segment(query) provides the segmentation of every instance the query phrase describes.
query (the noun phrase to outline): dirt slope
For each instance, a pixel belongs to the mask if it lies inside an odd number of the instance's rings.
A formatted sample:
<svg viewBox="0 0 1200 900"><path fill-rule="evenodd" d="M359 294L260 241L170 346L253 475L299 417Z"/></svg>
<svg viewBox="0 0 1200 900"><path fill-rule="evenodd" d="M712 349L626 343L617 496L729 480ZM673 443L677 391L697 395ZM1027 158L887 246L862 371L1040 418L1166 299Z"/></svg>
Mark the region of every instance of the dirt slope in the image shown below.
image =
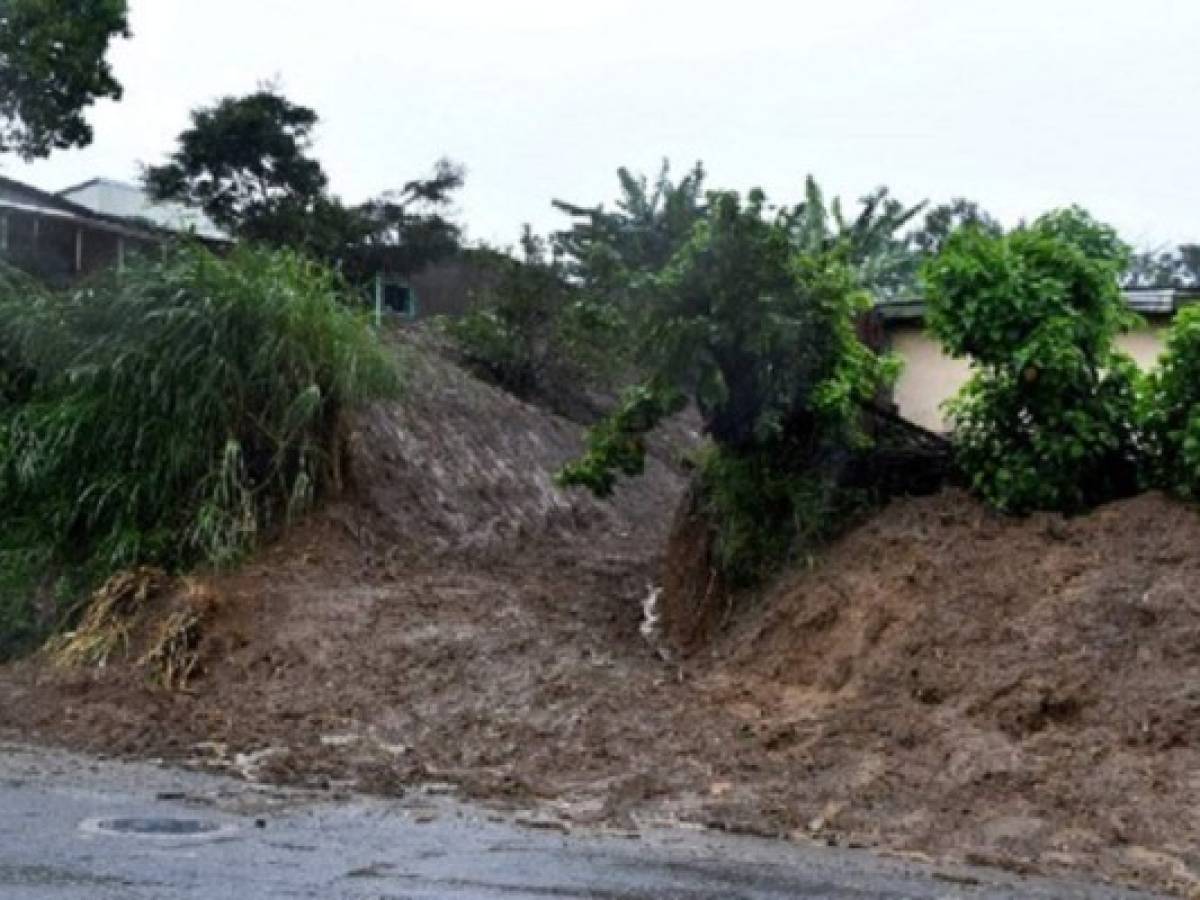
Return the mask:
<svg viewBox="0 0 1200 900"><path fill-rule="evenodd" d="M771 747L772 773L755 791L794 791L799 777L808 799L823 802L823 825L910 848L1053 865L1080 865L1196 891L1200 867L1200 519L1193 510L1153 494L1118 503L1076 520L1043 515L1022 521L1001 519L959 493L897 503L832 549L815 572L798 574L774 588L761 611L725 642L713 695L742 716L758 740Z"/></svg>
<svg viewBox="0 0 1200 900"><path fill-rule="evenodd" d="M1200 516L1157 495L1138 498L1078 519L1001 520L958 493L896 503L833 547L816 568L781 580L709 651L681 666L664 661L639 633L642 608L683 482L665 446L655 449L646 474L607 505L555 489L550 474L580 448L580 428L493 390L423 351L409 350L411 388L404 402L363 415L351 440L353 491L236 573L201 580L210 611L199 646L201 672L186 692L158 688L129 660L96 672L56 672L36 659L0 672L0 730L98 751L160 756L275 779L394 792L413 780L450 781L475 796L537 806L568 821L628 824L647 818L681 818L739 830L895 848L1049 870L1080 870L1185 891L1200 883L1200 679Z"/></svg>

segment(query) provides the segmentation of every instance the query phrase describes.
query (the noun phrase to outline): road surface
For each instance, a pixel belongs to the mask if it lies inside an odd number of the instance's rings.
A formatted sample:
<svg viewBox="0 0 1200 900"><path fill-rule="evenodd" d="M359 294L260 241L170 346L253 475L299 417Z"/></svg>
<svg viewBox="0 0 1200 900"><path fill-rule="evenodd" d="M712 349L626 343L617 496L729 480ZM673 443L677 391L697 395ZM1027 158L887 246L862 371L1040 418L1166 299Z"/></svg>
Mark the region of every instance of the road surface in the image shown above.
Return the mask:
<svg viewBox="0 0 1200 900"><path fill-rule="evenodd" d="M1029 879L986 870L924 866L871 854L674 829L648 830L635 837L601 833L565 833L545 821L463 804L433 788L393 801L352 798L333 803L315 796L149 765L100 761L56 752L0 744L0 898L10 900L135 900L293 898L456 898L567 898L695 900L754 898L1084 898L1100 900L1151 896L1080 883Z"/></svg>

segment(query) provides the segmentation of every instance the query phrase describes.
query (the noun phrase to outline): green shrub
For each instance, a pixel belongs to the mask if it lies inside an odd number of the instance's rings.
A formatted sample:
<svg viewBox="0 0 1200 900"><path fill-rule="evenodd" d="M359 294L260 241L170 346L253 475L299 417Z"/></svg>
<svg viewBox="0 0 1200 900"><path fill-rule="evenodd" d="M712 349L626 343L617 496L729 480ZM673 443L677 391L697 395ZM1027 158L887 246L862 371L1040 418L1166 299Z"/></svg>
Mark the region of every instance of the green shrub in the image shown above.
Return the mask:
<svg viewBox="0 0 1200 900"><path fill-rule="evenodd" d="M1137 321L1123 303L1117 280L1126 263L1127 250L1113 231L1078 208L1052 213L1005 236L967 227L953 234L940 254L923 269L932 330L954 357L969 356L974 373L960 394L948 404L959 464L975 490L999 509L1014 512L1042 509L1075 511L1129 491L1136 480L1136 369L1131 360L1113 348L1114 335Z"/></svg>
<svg viewBox="0 0 1200 900"><path fill-rule="evenodd" d="M726 584L732 587L752 586L769 576L785 562L801 559L841 530L854 514L870 501L864 492L850 489L839 482L836 473L816 463L798 448L783 442L736 454L713 447L701 455L698 476L701 504L714 528L713 559Z"/></svg>
<svg viewBox="0 0 1200 900"><path fill-rule="evenodd" d="M336 277L292 254L240 248L223 260L200 248L180 248L71 294L51 295L9 279L0 295L0 355L7 385L20 384L0 406L0 554L15 562L41 552L57 564L95 578L143 562L178 568L200 563L227 564L304 509L336 481L339 462L338 425L342 410L396 388L394 366L362 317L345 307Z"/></svg>
<svg viewBox="0 0 1200 900"><path fill-rule="evenodd" d="M1200 307L1192 306L1179 311L1167 336L1165 349L1157 368L1145 378L1140 403L1144 443L1146 480L1151 484L1191 500L1200 499Z"/></svg>
<svg viewBox="0 0 1200 900"><path fill-rule="evenodd" d="M467 363L507 390L526 398L539 397L554 403L561 394L577 391L580 387L604 382L620 365L619 342L613 338L621 332L622 322L615 309L569 281L560 259L548 256L544 242L526 230L522 239L522 258L497 253L490 256L490 284L475 297L473 307L465 315L443 321L443 328L456 343Z"/></svg>

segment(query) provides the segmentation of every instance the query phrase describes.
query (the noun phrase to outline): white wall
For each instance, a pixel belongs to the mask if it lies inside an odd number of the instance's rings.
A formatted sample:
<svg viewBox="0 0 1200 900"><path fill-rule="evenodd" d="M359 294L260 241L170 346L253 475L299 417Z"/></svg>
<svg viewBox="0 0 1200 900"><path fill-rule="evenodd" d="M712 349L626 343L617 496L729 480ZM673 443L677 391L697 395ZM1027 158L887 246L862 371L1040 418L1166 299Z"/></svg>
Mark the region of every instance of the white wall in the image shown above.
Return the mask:
<svg viewBox="0 0 1200 900"><path fill-rule="evenodd" d="M957 392L969 377L969 365L965 359L953 359L944 353L939 343L918 325L899 325L889 329L892 349L904 362L904 368L895 386L894 397L901 415L917 424L934 431L946 431L948 426L941 406ZM1117 346L1132 357L1142 370L1153 368L1162 349L1168 324L1156 322L1133 332L1119 336Z"/></svg>

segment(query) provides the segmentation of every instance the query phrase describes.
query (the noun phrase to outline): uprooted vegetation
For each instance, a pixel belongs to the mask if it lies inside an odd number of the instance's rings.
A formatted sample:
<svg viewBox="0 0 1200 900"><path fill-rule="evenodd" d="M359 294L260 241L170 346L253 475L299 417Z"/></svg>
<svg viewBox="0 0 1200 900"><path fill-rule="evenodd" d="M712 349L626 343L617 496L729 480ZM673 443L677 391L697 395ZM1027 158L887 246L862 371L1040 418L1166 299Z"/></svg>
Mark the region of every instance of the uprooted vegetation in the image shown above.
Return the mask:
<svg viewBox="0 0 1200 900"><path fill-rule="evenodd" d="M0 652L20 648L58 622L69 600L114 572L140 565L180 568L228 564L336 488L341 478L340 422L345 409L396 389L395 367L359 316L344 305L336 278L294 255L242 249L222 260L199 248L177 248L161 261L141 261L129 270L70 293L53 293L12 274L0 286L0 517L5 525L0 545ZM47 584L47 571L62 573L61 584Z"/></svg>

